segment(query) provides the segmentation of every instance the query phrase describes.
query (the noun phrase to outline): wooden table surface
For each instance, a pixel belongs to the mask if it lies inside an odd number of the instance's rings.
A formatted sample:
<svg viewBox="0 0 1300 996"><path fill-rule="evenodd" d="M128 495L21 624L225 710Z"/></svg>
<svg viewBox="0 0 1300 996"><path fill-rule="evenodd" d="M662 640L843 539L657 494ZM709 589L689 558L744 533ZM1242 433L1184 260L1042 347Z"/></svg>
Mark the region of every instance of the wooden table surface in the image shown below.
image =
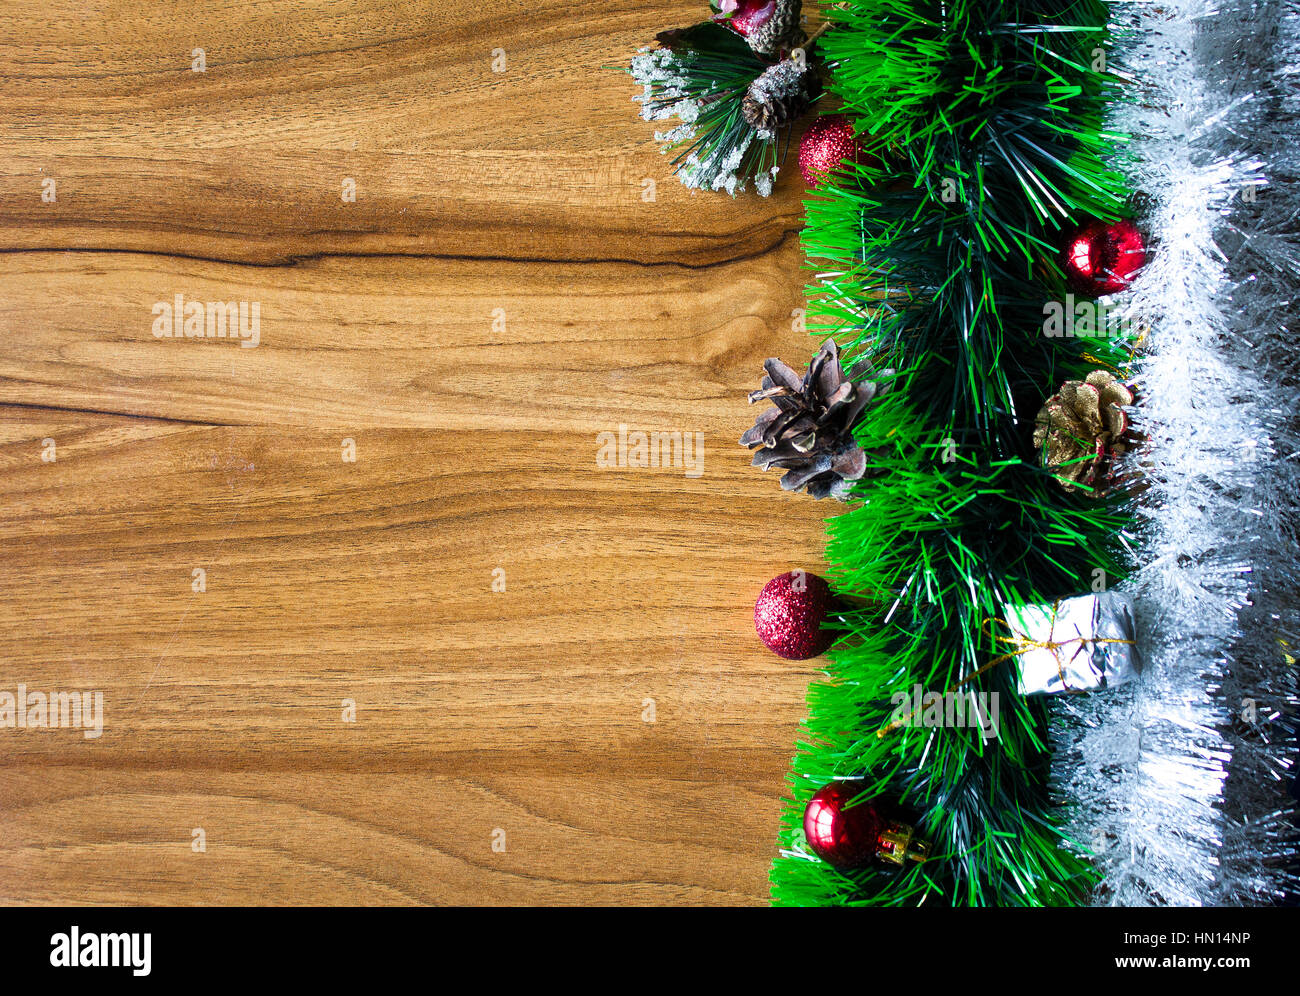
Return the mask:
<svg viewBox="0 0 1300 996"><path fill-rule="evenodd" d="M660 29L701 19L705 2L278 0L0 1L0 690L102 691L103 736L72 729L0 728L0 901L13 904L762 904L787 769L815 662L792 665L766 652L752 632L752 600L773 574L821 564L823 504L785 496L735 442L755 414L744 402L769 354L804 364L817 344L792 318L808 275L798 244L803 191L792 160L772 199L691 194L670 178L619 66ZM619 428L703 433L703 471L598 467L598 434ZM155 306L176 299L257 303L259 343L154 336Z"/></svg>

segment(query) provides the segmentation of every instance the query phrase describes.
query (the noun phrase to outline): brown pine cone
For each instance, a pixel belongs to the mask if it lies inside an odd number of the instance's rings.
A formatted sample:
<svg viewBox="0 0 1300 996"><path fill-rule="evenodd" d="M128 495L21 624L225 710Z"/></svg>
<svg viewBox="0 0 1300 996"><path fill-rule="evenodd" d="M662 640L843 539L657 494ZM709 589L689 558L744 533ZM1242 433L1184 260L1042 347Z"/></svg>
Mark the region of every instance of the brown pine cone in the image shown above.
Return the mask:
<svg viewBox="0 0 1300 996"><path fill-rule="evenodd" d="M800 25L802 0L721 0L714 5L721 11L713 19L744 37L754 52L763 55L774 55L797 46L807 38Z"/></svg>
<svg viewBox="0 0 1300 996"><path fill-rule="evenodd" d="M801 16L801 0L777 0L774 13L765 21L757 25L747 37L752 50L760 54L771 55L796 47L807 37L800 26Z"/></svg>
<svg viewBox="0 0 1300 996"><path fill-rule="evenodd" d="M773 132L791 122L804 113L821 93L820 77L805 64L788 59L768 68L751 83L742 102L742 113L748 124L761 131Z"/></svg>
<svg viewBox="0 0 1300 996"><path fill-rule="evenodd" d="M852 429L866 407L888 392L893 371L884 371L874 379L855 368L853 379L842 369L836 341L827 339L801 378L778 358L769 358L764 364L766 372L760 390L750 393L750 404L767 399L774 403L740 439L741 446L759 447L752 464L763 469L775 467L787 470L780 483L784 490L797 491L805 488L815 500L829 496L845 501L850 495L853 482L868 476L867 455L854 438Z"/></svg>

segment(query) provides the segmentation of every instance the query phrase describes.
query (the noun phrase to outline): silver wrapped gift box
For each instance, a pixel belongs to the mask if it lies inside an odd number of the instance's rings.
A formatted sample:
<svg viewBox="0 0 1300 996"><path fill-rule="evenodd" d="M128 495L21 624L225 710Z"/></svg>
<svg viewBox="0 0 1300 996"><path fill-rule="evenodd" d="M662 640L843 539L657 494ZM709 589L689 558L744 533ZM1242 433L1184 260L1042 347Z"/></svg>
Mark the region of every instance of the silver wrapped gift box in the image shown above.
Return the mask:
<svg viewBox="0 0 1300 996"><path fill-rule="evenodd" d="M1132 598L1112 592L1066 598L1054 604L1007 607L1005 618L1011 632L999 634L1019 668L1019 691L1025 695L1087 692L1106 688L1135 678L1142 666L1136 636Z"/></svg>

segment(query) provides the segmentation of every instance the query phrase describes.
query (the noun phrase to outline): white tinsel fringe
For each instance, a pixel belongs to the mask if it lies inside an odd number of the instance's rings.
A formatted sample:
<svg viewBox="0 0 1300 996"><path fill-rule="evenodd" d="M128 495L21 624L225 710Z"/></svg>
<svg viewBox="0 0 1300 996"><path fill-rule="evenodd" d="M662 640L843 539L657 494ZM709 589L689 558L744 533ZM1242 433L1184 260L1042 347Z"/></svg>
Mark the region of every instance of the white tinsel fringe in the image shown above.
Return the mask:
<svg viewBox="0 0 1300 996"><path fill-rule="evenodd" d="M1288 792L1295 755L1296 665L1300 644L1300 581L1296 533L1300 499L1300 456L1292 396L1299 374L1300 276L1300 0L1174 0L1159 5L1126 3L1114 7L1122 38L1115 51L1136 98L1114 109L1111 126L1134 137L1116 162L1148 200L1139 220L1149 240L1147 266L1117 303L1131 322L1150 323L1149 339L1132 373L1139 397L1134 422L1150 443L1137 457L1144 480L1135 546L1138 569L1125 587L1137 598L1146 672L1126 688L1059 702L1054 725L1054 789L1073 813L1070 836L1094 853L1107 878L1094 900L1105 905L1211 905L1294 901L1297 887L1295 801Z"/></svg>

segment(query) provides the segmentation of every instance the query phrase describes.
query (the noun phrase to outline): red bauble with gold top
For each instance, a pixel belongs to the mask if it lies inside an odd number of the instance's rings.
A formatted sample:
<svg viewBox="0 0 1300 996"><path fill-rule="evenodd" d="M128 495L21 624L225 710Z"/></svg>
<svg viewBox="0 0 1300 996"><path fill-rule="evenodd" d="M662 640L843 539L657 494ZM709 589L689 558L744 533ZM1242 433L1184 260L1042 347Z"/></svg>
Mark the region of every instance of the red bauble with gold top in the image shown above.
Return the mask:
<svg viewBox="0 0 1300 996"><path fill-rule="evenodd" d="M1145 243L1141 233L1132 221L1124 220L1113 223L1095 220L1079 226L1066 240L1062 255L1062 262L1070 287L1077 292L1094 297L1118 292L1127 288L1146 261Z"/></svg>
<svg viewBox="0 0 1300 996"><path fill-rule="evenodd" d="M811 798L805 810L804 831L809 846L820 858L839 868L854 867L865 863L876 855L879 838L886 828L885 821L868 801L851 807L849 803L863 790L859 782L832 782L824 787Z"/></svg>
<svg viewBox="0 0 1300 996"><path fill-rule="evenodd" d="M862 781L843 780L828 783L810 799L805 809L803 825L805 837L810 848L818 857L837 868L850 869L875 861L902 867L908 861L923 862L929 855L930 843L914 838L914 827L888 816L874 800L854 800L861 796L865 787Z"/></svg>

